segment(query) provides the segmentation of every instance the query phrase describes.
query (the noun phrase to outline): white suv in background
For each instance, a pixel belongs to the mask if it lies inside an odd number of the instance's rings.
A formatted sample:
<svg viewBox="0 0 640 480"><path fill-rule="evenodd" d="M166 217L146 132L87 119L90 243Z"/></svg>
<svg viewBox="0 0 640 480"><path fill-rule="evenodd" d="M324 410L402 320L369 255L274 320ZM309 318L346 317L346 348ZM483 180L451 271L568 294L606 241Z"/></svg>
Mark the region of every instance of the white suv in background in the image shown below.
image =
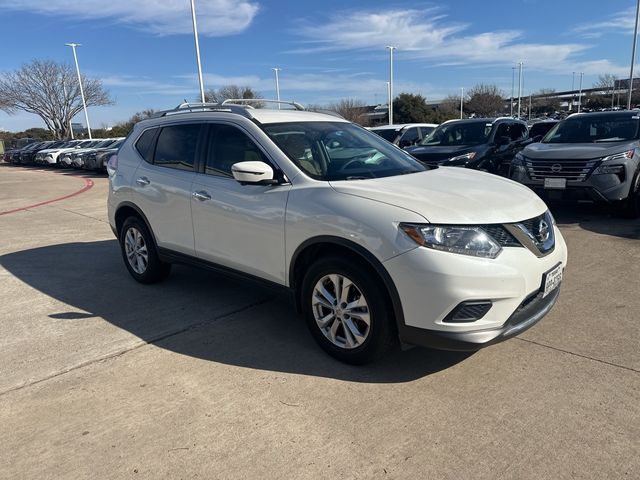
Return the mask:
<svg viewBox="0 0 640 480"><path fill-rule="evenodd" d="M565 244L544 202L527 188L509 180L481 172L449 167L427 167L371 132L337 117L307 111L254 109L238 105L184 105L138 123L108 166L110 181L108 207L110 224L120 243L125 266L136 281L149 284L164 279L175 261L238 273L290 289L314 338L327 353L349 363L365 363L381 355L398 342L445 349L474 350L510 338L537 323L555 304L568 254Z"/></svg>

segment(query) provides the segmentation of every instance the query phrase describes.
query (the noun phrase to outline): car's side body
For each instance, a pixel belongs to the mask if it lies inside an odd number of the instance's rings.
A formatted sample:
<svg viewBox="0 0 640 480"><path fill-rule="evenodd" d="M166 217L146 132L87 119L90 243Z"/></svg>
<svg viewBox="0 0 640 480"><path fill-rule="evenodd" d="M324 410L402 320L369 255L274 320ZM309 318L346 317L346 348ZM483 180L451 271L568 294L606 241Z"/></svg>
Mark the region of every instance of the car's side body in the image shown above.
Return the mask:
<svg viewBox="0 0 640 480"><path fill-rule="evenodd" d="M407 175L365 180L320 181L304 173L260 125L305 122L329 122L339 127L344 120L308 112L260 111L244 115L214 110L163 116L138 123L119 150L115 169L110 173L108 209L110 226L121 241L126 220L133 216L145 222L162 261L195 263L264 280L296 292L297 301L306 270L320 258L337 255L363 265L383 286L392 306L398 334L407 343L457 349L475 349L512 336L534 324L550 309L557 297L557 291L544 299L540 298L546 272L567 264L566 247L557 227L550 222L544 203L527 189L508 180L482 173L446 167ZM526 242L512 246L506 244L497 259L473 258L424 248L399 230L399 225L449 224L456 225L488 225L497 230L512 229L525 220L532 225L530 236L543 229L556 240L553 248L542 253ZM252 145L233 162L261 159L273 169L277 183L261 185L242 185L233 176L209 170L208 155L229 139L218 134L231 129ZM449 320L451 313L465 302L491 300L487 313L469 324ZM166 137L184 146L176 150L192 149L191 160L180 163L165 163L175 149L167 148ZM179 131L191 139L188 145L174 135ZM485 181L489 185L478 198L478 188Z"/></svg>

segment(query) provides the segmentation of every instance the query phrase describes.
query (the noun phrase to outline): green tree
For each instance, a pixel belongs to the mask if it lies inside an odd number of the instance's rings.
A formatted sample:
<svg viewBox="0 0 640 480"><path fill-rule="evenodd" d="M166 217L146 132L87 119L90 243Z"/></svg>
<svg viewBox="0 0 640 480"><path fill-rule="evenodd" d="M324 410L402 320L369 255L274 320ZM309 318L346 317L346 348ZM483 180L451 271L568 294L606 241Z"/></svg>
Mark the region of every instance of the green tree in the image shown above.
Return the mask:
<svg viewBox="0 0 640 480"><path fill-rule="evenodd" d="M155 113L154 109L149 108L142 111L136 113L126 121L118 123L111 128L108 136L113 137L118 137L127 136L133 128L135 124L142 120L151 117Z"/></svg>
<svg viewBox="0 0 640 480"><path fill-rule="evenodd" d="M419 123L430 122L435 115L433 109L427 105L425 97L419 94L401 93L393 100L393 123L401 124L404 123Z"/></svg>

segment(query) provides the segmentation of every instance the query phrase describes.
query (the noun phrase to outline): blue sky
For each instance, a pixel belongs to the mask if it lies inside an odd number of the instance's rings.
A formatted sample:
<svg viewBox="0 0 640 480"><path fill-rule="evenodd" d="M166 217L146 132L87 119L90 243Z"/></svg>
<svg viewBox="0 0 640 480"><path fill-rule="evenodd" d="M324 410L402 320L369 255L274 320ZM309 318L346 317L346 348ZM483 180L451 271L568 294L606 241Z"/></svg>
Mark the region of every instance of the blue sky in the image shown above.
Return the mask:
<svg viewBox="0 0 640 480"><path fill-rule="evenodd" d="M525 62L524 93L542 88L570 89L573 71L585 72L584 85L590 87L602 72L628 77L635 4L635 0L454 0L435 2L244 0L196 0L205 88L215 88L229 83L252 86L268 99L276 97L272 67L280 67L281 97L306 103L325 104L347 97L357 98L372 104L385 102L388 76L388 54L384 45L398 46L395 58L395 90L421 93L429 99L439 99L479 83L495 83L509 93L511 86L512 65L521 60ZM189 0L0 0L0 44L4 45L0 57L0 71L12 70L35 58L71 62L73 57L65 42L83 43L78 50L80 66L85 75L101 78L116 102L113 106L89 108L92 127L107 126L145 108L171 108L185 99L197 100L198 94ZM0 112L0 128L14 131L43 124L37 117L27 114L9 116Z"/></svg>

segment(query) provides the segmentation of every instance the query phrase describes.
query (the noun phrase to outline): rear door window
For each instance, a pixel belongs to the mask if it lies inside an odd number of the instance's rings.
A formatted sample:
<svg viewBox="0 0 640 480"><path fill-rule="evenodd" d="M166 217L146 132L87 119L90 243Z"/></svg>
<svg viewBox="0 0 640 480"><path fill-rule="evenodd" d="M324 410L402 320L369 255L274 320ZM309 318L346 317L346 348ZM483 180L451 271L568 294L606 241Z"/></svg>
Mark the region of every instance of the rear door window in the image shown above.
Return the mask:
<svg viewBox="0 0 640 480"><path fill-rule="evenodd" d="M181 170L192 171L194 166L198 139L202 125L198 123L196 124L182 124L163 127L158 136L153 161L155 165Z"/></svg>

